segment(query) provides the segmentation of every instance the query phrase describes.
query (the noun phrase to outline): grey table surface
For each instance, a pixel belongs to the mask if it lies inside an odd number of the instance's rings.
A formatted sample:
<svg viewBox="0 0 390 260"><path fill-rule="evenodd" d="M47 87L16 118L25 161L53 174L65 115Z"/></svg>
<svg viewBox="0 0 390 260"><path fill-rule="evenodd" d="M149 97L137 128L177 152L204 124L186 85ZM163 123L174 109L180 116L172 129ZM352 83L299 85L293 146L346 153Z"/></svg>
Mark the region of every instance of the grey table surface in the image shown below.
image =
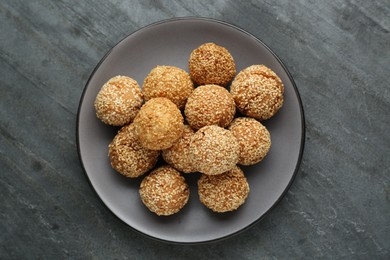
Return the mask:
<svg viewBox="0 0 390 260"><path fill-rule="evenodd" d="M99 0L94 1L2 0L0 6L0 259L142 259L309 259L313 258L334 259L390 259L390 190L389 186L390 170L390 79L390 3L386 1L340 0L324 1L303 0L251 1L145 1ZM125 36L150 23L169 18L183 16L197 16L213 18L234 24L253 34L271 47L286 65L294 78L301 96L306 118L306 141L301 167L291 188L282 201L263 220L244 232L225 240L209 244L193 245L169 244L153 240L138 233L114 216L101 202L88 182L78 159L76 139L76 117L81 94L91 72L106 52Z"/></svg>

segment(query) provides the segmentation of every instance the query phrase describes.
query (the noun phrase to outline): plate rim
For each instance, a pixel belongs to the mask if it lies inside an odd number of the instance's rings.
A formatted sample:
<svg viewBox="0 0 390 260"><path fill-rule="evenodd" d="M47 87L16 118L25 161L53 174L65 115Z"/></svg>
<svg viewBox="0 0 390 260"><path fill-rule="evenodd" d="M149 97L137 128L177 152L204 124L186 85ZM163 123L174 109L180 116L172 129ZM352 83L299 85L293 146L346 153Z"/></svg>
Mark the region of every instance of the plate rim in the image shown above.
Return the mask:
<svg viewBox="0 0 390 260"><path fill-rule="evenodd" d="M100 203L103 204L106 209L124 224L143 236L159 241L170 244L192 245L205 244L222 241L237 235L251 228L265 218L280 202L284 198L294 181L299 170L302 160L305 145L306 133L306 125L303 106L299 91L291 74L283 62L269 46L252 34L245 30L234 24L213 18L193 16L187 16L185 17L177 17L160 20L141 27L128 34L112 46L100 60L90 74L86 83L83 88L78 105L76 123L76 140L78 157L85 177L88 181L89 185L100 200ZM91 80L102 63L103 63L113 50L116 47L127 38L141 30L167 23L174 22L176 21L206 21L214 23L218 23L235 29L249 36L266 48L279 63L285 71L292 84L295 94L297 98L300 112L302 133L301 131L301 137L300 148L297 162L292 176L286 187L278 198L267 211L254 221L248 225L237 231L221 237L201 241L191 242L173 241L160 238L147 234L133 227L127 223L111 210L98 193L94 187L88 175L83 162L80 148L79 129L81 109L86 91Z"/></svg>

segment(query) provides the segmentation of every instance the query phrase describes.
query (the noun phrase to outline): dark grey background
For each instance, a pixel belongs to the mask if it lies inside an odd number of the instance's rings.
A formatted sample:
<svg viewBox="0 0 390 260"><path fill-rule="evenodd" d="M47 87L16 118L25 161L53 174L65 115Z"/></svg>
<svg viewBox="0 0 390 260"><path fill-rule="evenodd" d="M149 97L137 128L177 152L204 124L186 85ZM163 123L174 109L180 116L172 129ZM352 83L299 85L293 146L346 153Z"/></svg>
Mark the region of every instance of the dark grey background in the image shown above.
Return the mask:
<svg viewBox="0 0 390 260"><path fill-rule="evenodd" d="M164 258L177 259L251 259L322 258L345 259L385 259L390 257L390 193L389 184L390 162L389 114L390 110L389 76L390 60L390 4L386 1L240 1L138 1L100 0L96 1L2 0L0 6L0 259L40 258L135 259L139 258L156 259ZM114 216L100 201L88 183L78 160L75 134L78 103L84 86L91 72L105 53L117 42L130 33L155 21L178 16L204 16L229 22L250 32L270 46L288 67L299 89L306 115L306 143L301 168L294 183L284 199L264 220L245 232L227 240L207 245L185 246L167 244L152 240L137 233Z"/></svg>

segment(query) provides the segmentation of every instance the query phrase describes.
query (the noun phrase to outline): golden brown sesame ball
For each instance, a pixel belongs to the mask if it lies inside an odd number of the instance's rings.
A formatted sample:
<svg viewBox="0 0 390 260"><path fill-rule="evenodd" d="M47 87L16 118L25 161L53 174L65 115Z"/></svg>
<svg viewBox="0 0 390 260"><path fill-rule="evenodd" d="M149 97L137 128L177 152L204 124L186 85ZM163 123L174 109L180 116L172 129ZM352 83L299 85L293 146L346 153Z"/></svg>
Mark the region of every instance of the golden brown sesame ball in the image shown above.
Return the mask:
<svg viewBox="0 0 390 260"><path fill-rule="evenodd" d="M190 192L189 187L185 181L184 177L175 169L169 166L163 166L156 169L143 179L141 183L139 192L142 201L147 208L158 215L162 215L166 216L176 213L185 206L188 201Z"/></svg>
<svg viewBox="0 0 390 260"><path fill-rule="evenodd" d="M232 95L223 87L215 85L203 85L205 86L200 86L194 90L188 99L184 111L188 124L194 129L199 129L204 126L209 125L217 125L223 127L225 127L229 125L233 119L236 111L236 107Z"/></svg>
<svg viewBox="0 0 390 260"><path fill-rule="evenodd" d="M232 56L227 49L221 46L217 45L213 43L205 43L200 46L191 52L189 59L189 67L190 75L192 79L195 83L199 85L212 84L220 85L225 87L234 77L236 73L236 68L234 60Z"/></svg>
<svg viewBox="0 0 390 260"><path fill-rule="evenodd" d="M233 96L238 109L244 115L255 118L259 120L265 120L270 118L283 106L283 97L284 87L280 78L270 69L263 65L252 65L239 73L233 81L230 88L230 92Z"/></svg>
<svg viewBox="0 0 390 260"><path fill-rule="evenodd" d="M160 153L159 151L151 150L142 147L135 136L134 125L130 124L123 127L119 130L117 134L109 145L109 157L111 162L111 166L117 171L121 174L127 177L134 178L142 175L153 167L156 163L158 159Z"/></svg>
<svg viewBox="0 0 390 260"><path fill-rule="evenodd" d="M211 126L206 126L198 130L192 137L190 144L190 155L195 169L202 173L210 175L218 175L231 169L238 163L240 150L238 141L230 131L218 126L213 125Z"/></svg>
<svg viewBox="0 0 390 260"><path fill-rule="evenodd" d="M242 171L239 167L236 166L232 169L222 174L212 176L203 174L198 181L198 192L200 200L206 207L216 212L224 212L236 210L240 206L244 204L250 190L249 185Z"/></svg>
<svg viewBox="0 0 390 260"><path fill-rule="evenodd" d="M162 151L162 155L164 160L170 165L176 169L182 172L189 173L195 171L191 161L189 148L190 142L194 132L188 125L185 125L183 134L171 147L167 149Z"/></svg>
<svg viewBox="0 0 390 260"><path fill-rule="evenodd" d="M146 102L152 98L160 97L164 97L169 99L179 107L179 109L184 108L187 99L194 89L194 86L188 73L180 68L172 66L158 66L151 70L151 71L145 79L142 89L145 97Z"/></svg>
<svg viewBox="0 0 390 260"><path fill-rule="evenodd" d="M135 130L137 136L142 146L152 150L160 150L169 148L181 137L184 127L183 121L184 121L182 114L175 104L167 98L153 98L145 103L141 108L134 120Z"/></svg>
<svg viewBox="0 0 390 260"><path fill-rule="evenodd" d="M255 119L246 117L241 117L233 120L232 124L229 127L229 129L237 139L240 145L240 158L238 163L244 165L251 165L255 164L259 162L265 157L269 150L271 146L271 140L269 131L260 122Z"/></svg>
<svg viewBox="0 0 390 260"><path fill-rule="evenodd" d="M115 76L103 85L96 98L94 104L97 117L106 124L117 126L122 126L132 121L138 112L143 102L143 95L137 82L132 78L125 76Z"/></svg>

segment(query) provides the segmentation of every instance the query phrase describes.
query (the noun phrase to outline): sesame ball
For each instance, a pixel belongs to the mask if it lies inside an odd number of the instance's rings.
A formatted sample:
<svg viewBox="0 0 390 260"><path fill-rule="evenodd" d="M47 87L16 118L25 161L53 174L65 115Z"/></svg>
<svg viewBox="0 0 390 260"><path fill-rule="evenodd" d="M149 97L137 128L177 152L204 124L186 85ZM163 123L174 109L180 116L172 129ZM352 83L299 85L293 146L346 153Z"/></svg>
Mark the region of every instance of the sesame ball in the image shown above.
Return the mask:
<svg viewBox="0 0 390 260"><path fill-rule="evenodd" d="M239 164L246 165L251 165L255 164L259 162L265 157L269 150L271 146L271 140L269 131L260 122L255 119L246 117L241 117L233 120L232 124L229 127L229 129L237 139L240 145L240 153Z"/></svg>
<svg viewBox="0 0 390 260"><path fill-rule="evenodd" d="M195 89L189 97L184 111L188 124L194 129L199 129L207 125L217 125L221 127L225 127L229 125L233 119L236 111L236 107L232 95L223 87L216 85L203 85Z"/></svg>
<svg viewBox="0 0 390 260"><path fill-rule="evenodd" d="M280 78L270 69L263 65L252 65L239 73L233 81L230 88L230 92L233 96L238 109L244 115L255 118L259 120L265 120L270 118L283 106L283 97L284 87Z"/></svg>
<svg viewBox="0 0 390 260"><path fill-rule="evenodd" d="M160 216L162 215L167 216L178 212L185 206L188 201L190 192L189 187L185 181L184 177L175 169L169 166L163 166L156 169L143 179L140 186L139 194L144 205L151 211Z"/></svg>
<svg viewBox="0 0 390 260"><path fill-rule="evenodd" d="M115 76L103 85L96 97L94 104L97 116L103 123L115 126L122 126L131 122L138 112L143 102L143 95L137 82L132 78L125 76Z"/></svg>
<svg viewBox="0 0 390 260"><path fill-rule="evenodd" d="M217 45L213 43L205 43L200 46L191 52L189 59L189 67L190 75L192 79L195 83L199 85L212 84L220 85L225 87L234 77L236 73L236 68L234 60L232 56L227 49L221 46Z"/></svg>
<svg viewBox="0 0 390 260"><path fill-rule="evenodd" d="M151 70L151 71L145 79L142 88L146 102L152 98L160 97L164 97L169 99L179 107L179 109L184 108L187 99L194 89L194 86L188 73L180 68L172 66L158 66Z"/></svg>
<svg viewBox="0 0 390 260"><path fill-rule="evenodd" d="M151 150L142 147L135 136L134 125L130 124L125 126L120 129L112 141L109 145L109 157L112 167L118 172L123 175L127 177L134 178L142 175L146 172L150 170L156 163L158 159L160 153L159 151Z"/></svg>
<svg viewBox="0 0 390 260"><path fill-rule="evenodd" d="M188 125L185 124L183 134L171 147L167 149L162 151L162 156L165 161L170 165L179 171L186 173L195 172L190 156L190 152L189 148L190 142L194 132Z"/></svg>
<svg viewBox="0 0 390 260"><path fill-rule="evenodd" d="M234 168L222 174L212 176L203 174L198 181L198 192L200 200L205 206L215 212L221 213L235 210L244 203L248 195L250 190L249 185L243 172L239 167L235 166Z"/></svg>
<svg viewBox="0 0 390 260"><path fill-rule="evenodd" d="M134 120L135 130L137 136L142 146L148 149L155 150L160 150L169 148L181 137L184 127L183 121L184 121L182 114L175 104L167 98L153 98L145 103L141 108Z"/></svg>
<svg viewBox="0 0 390 260"><path fill-rule="evenodd" d="M211 126L206 126L200 129L192 136L190 144L190 155L195 169L202 173L210 175L217 175L232 169L237 163L239 159L240 147L237 139L230 131L218 126L213 125Z"/></svg>

